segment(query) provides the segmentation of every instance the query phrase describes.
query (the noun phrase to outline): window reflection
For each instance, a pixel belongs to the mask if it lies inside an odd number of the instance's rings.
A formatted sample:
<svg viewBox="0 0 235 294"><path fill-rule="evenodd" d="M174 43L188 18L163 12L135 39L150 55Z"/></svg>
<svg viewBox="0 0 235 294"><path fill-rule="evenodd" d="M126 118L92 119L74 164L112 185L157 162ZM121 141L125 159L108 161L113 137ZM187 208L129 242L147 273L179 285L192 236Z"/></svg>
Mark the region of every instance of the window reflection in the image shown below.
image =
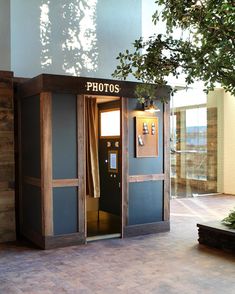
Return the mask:
<svg viewBox="0 0 235 294"><path fill-rule="evenodd" d="M204 93L201 93L203 97L191 96L191 93L186 92L186 91L179 91L175 100L173 99L171 111L171 179L172 197L189 197L201 194L213 193L217 191L217 107L207 107ZM179 98L180 93L181 92L181 101ZM196 91L198 96L199 91Z"/></svg>

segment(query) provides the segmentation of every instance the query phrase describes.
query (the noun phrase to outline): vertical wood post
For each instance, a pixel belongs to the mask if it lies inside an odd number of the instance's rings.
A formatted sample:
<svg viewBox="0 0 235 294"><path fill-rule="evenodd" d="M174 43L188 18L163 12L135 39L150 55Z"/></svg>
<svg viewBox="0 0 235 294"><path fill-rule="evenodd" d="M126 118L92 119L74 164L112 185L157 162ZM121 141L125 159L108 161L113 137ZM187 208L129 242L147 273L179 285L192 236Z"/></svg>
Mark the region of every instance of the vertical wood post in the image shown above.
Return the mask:
<svg viewBox="0 0 235 294"><path fill-rule="evenodd" d="M170 218L170 101L167 102L169 103L164 103L164 108L163 106L164 112L164 162L164 172L165 176L164 185L164 216L163 220L167 222Z"/></svg>
<svg viewBox="0 0 235 294"><path fill-rule="evenodd" d="M79 180L78 195L78 224L79 232L85 234L85 239L86 237L86 200L85 202L86 196L86 165L85 142L85 96L83 95L78 95L77 98L77 135L78 157L78 176Z"/></svg>
<svg viewBox="0 0 235 294"><path fill-rule="evenodd" d="M40 137L41 143L40 141L41 147L41 178L42 212L42 234L45 236L49 236L53 235L53 209L52 186L52 97L51 93L47 92L42 92L40 95Z"/></svg>
<svg viewBox="0 0 235 294"><path fill-rule="evenodd" d="M128 218L128 202L129 196L128 198L129 185L128 181L129 171L129 135L128 124L129 126L128 119L128 99L122 97L121 100L121 133L122 145L121 143L122 149L122 201L122 237L124 237L124 227L127 226Z"/></svg>

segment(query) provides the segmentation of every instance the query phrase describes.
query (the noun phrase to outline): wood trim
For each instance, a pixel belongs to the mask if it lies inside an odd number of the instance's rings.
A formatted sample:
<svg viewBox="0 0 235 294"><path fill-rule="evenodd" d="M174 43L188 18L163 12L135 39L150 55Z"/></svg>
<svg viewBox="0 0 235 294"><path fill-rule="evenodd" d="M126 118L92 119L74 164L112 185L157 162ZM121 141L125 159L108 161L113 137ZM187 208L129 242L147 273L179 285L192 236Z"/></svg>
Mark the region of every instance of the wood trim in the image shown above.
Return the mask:
<svg viewBox="0 0 235 294"><path fill-rule="evenodd" d="M18 210L19 228L19 232L18 229L18 224L16 224L17 234L18 235L20 235L22 233L23 229L23 210L22 191L22 180L23 182L22 175L22 134L21 115L21 101L19 95L17 94L16 98L17 108L17 112L18 134L18 138L17 136L18 142L17 141L18 147L18 176L19 174L18 183Z"/></svg>
<svg viewBox="0 0 235 294"><path fill-rule="evenodd" d="M129 172L129 132L128 111L128 99L122 97L121 100L121 137L122 143L121 141L122 150L121 148L122 168L121 172L122 182L122 210L121 208L122 214L122 237L124 237L124 227L127 225L128 221L128 210L129 188L128 178Z"/></svg>
<svg viewBox="0 0 235 294"><path fill-rule="evenodd" d="M86 196L86 164L85 141L85 95L78 95L77 98L77 135L78 165L77 163L78 169L79 188L78 191L78 227L79 233L83 233L85 239L87 234L86 229L86 200L85 202Z"/></svg>
<svg viewBox="0 0 235 294"><path fill-rule="evenodd" d="M0 74L1 78L13 78L14 73L11 71L6 71L0 70Z"/></svg>
<svg viewBox="0 0 235 294"><path fill-rule="evenodd" d="M63 235L51 236L43 236L37 232L27 227L24 227L22 231L22 235L28 240L29 240L33 243L40 248L45 250L50 249L68 246L84 244L85 242L84 234L79 233L75 233Z"/></svg>
<svg viewBox="0 0 235 294"><path fill-rule="evenodd" d="M122 81L106 79L102 79L82 77L77 77L62 75L46 74L42 74L21 84L19 88L22 97L28 97L36 95L42 92L53 92L68 93L78 95L94 96L101 95L101 96L130 97L136 98L135 90L137 85L142 83L131 82L129 81ZM112 84L119 85L119 91L117 92L103 91L103 92L87 90L86 85L87 82L103 83L108 84ZM165 97L169 96L170 91L170 87L166 86L158 86L156 89L156 97Z"/></svg>
<svg viewBox="0 0 235 294"><path fill-rule="evenodd" d="M84 244L85 242L85 240L84 233L74 233L72 234L61 235L53 236L46 236L45 239L45 248L43 249L51 249L56 248L69 246L76 245Z"/></svg>
<svg viewBox="0 0 235 294"><path fill-rule="evenodd" d="M150 174L146 175L130 175L128 178L128 182L131 183L141 182L152 181L161 181L165 180L165 174Z"/></svg>
<svg viewBox="0 0 235 294"><path fill-rule="evenodd" d="M170 225L169 221L161 221L163 222L149 223L136 225L126 226L124 229L124 237L130 237L148 234L158 233L161 232L165 232L170 230Z"/></svg>
<svg viewBox="0 0 235 294"><path fill-rule="evenodd" d="M39 178L32 177L28 176L24 176L23 179L24 182L30 185L37 186L37 187L41 187L41 179Z"/></svg>
<svg viewBox="0 0 235 294"><path fill-rule="evenodd" d="M164 172L165 176L164 185L164 199L163 220L165 221L169 221L170 217L170 103L168 100L168 103L164 103L163 107L164 109L164 121L163 119L164 127L164 131L163 129L164 137Z"/></svg>
<svg viewBox="0 0 235 294"><path fill-rule="evenodd" d="M74 187L79 186L79 179L56 179L52 180L52 187Z"/></svg>
<svg viewBox="0 0 235 294"><path fill-rule="evenodd" d="M52 94L48 92L44 92L40 94L40 133L41 155L41 177L42 199L42 234L45 236L53 235L53 207L52 184Z"/></svg>

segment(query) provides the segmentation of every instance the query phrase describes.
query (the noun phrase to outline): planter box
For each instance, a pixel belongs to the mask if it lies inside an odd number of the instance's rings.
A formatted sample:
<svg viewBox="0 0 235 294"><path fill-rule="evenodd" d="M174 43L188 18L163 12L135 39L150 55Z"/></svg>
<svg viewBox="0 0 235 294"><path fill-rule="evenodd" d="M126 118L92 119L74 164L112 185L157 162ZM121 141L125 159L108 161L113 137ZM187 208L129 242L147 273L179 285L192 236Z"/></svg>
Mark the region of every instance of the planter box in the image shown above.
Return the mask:
<svg viewBox="0 0 235 294"><path fill-rule="evenodd" d="M231 229L224 225L219 221L213 221L215 222L210 222L201 224L197 224L198 229L199 239L198 240L200 244L204 244L213 247L225 250L231 252L235 253L235 230Z"/></svg>

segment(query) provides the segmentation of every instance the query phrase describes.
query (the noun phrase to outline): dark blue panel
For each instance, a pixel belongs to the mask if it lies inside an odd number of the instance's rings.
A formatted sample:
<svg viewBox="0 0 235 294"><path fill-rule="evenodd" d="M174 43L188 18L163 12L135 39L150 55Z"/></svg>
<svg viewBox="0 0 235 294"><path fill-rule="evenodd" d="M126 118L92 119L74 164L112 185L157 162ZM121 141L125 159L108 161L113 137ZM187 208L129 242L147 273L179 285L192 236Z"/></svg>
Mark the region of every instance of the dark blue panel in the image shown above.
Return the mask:
<svg viewBox="0 0 235 294"><path fill-rule="evenodd" d="M40 178L40 118L40 100L38 95L33 97L23 98L21 101L21 133L22 165L22 172L23 176L28 176Z"/></svg>
<svg viewBox="0 0 235 294"><path fill-rule="evenodd" d="M52 103L52 140L53 162L53 178L77 178L77 114L76 116L77 110L76 96L68 94L53 94Z"/></svg>
<svg viewBox="0 0 235 294"><path fill-rule="evenodd" d="M78 230L77 221L78 223L78 211L77 192L77 188L75 187L64 187L60 188L54 188L53 191L53 210L54 230L54 234L56 235L63 234L76 233Z"/></svg>
<svg viewBox="0 0 235 294"><path fill-rule="evenodd" d="M150 182L129 183L129 218L128 225L142 224L162 221L163 215L163 181L148 181Z"/></svg>
<svg viewBox="0 0 235 294"><path fill-rule="evenodd" d="M155 114L158 118L159 136L159 156L154 158L135 158L135 124L134 117L135 117L141 114L141 116L148 116L152 117L153 115L146 112L141 111L141 113L137 109L137 99L128 99L129 117L129 175L153 174L163 173L163 116L163 107L162 103L158 102L157 105L161 111Z"/></svg>
<svg viewBox="0 0 235 294"><path fill-rule="evenodd" d="M22 196L23 216L23 227L39 233L40 234L42 234L41 212L41 192L40 188L35 186L29 185L24 183L22 186Z"/></svg>

